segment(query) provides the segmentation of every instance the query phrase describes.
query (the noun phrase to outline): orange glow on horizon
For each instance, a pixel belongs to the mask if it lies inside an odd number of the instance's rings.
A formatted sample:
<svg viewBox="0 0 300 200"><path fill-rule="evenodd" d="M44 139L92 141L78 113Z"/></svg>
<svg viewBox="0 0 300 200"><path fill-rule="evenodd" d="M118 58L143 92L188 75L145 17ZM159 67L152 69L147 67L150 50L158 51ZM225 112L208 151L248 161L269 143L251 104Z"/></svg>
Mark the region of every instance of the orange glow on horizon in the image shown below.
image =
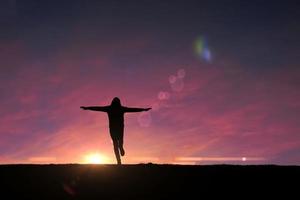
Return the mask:
<svg viewBox="0 0 300 200"><path fill-rule="evenodd" d="M110 163L109 159L105 156L99 153L88 153L90 154L85 155L81 163L86 164L106 164Z"/></svg>

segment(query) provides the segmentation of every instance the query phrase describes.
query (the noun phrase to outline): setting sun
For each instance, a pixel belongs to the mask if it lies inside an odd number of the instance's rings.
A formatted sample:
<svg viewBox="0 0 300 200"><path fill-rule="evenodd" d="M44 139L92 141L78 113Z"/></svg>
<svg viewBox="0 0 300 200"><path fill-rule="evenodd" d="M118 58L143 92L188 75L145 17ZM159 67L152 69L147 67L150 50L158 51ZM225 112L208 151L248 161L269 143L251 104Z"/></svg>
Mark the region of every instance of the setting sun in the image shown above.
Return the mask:
<svg viewBox="0 0 300 200"><path fill-rule="evenodd" d="M82 161L86 164L102 164L107 163L107 161L106 157L98 153L92 153L90 154L89 154L84 157L84 161Z"/></svg>

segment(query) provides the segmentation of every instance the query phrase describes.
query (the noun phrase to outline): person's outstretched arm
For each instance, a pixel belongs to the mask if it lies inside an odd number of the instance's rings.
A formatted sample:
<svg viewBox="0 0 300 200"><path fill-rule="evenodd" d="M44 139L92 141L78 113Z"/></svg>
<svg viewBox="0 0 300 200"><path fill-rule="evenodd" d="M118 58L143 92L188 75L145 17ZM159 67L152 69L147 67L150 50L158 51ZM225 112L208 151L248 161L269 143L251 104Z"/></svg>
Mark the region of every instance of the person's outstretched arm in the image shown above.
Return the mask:
<svg viewBox="0 0 300 200"><path fill-rule="evenodd" d="M127 112L138 112L147 111L151 109L152 108L136 108L124 107L124 111Z"/></svg>
<svg viewBox="0 0 300 200"><path fill-rule="evenodd" d="M110 106L92 106L88 107L83 106L79 107L84 110L88 110L97 111L107 112L108 111L108 107Z"/></svg>

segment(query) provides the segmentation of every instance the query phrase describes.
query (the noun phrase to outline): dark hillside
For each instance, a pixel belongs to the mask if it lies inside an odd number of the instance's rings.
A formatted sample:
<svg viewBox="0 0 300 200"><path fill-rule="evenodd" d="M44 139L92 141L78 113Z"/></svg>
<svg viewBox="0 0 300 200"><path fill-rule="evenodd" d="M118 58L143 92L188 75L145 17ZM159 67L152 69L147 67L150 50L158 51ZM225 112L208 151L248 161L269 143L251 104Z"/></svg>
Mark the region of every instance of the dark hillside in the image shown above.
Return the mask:
<svg viewBox="0 0 300 200"><path fill-rule="evenodd" d="M300 167L294 166L239 166L229 165L189 166L143 164L139 165L125 165L121 166L109 165L4 165L0 166L1 188L1 196L7 196L6 200L15 197L25 199L168 199L172 198L181 199L202 199L203 196L208 197L221 196L225 198L238 197L242 199L248 197L254 197L256 198L264 196L268 197L280 195L285 197L292 196L299 196Z"/></svg>

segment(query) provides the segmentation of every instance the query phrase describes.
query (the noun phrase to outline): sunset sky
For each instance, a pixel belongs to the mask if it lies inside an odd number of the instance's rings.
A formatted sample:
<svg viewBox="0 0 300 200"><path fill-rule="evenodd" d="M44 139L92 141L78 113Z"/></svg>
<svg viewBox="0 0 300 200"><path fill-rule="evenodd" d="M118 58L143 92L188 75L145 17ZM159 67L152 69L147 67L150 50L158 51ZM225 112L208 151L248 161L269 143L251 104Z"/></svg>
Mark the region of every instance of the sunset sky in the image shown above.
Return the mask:
<svg viewBox="0 0 300 200"><path fill-rule="evenodd" d="M123 159L123 163L147 163L212 164L267 164L300 165L300 11L300 3L296 1L243 1L159 0L120 1L72 0L29 0L23 1L5 0L0 3L0 163L87 163L86 158L92 155L100 155L103 163L115 163L112 143L109 135L107 113L80 110L80 106L109 105L113 97L120 97L122 104L131 107L152 107L152 111L125 114L125 143L126 155Z"/></svg>

